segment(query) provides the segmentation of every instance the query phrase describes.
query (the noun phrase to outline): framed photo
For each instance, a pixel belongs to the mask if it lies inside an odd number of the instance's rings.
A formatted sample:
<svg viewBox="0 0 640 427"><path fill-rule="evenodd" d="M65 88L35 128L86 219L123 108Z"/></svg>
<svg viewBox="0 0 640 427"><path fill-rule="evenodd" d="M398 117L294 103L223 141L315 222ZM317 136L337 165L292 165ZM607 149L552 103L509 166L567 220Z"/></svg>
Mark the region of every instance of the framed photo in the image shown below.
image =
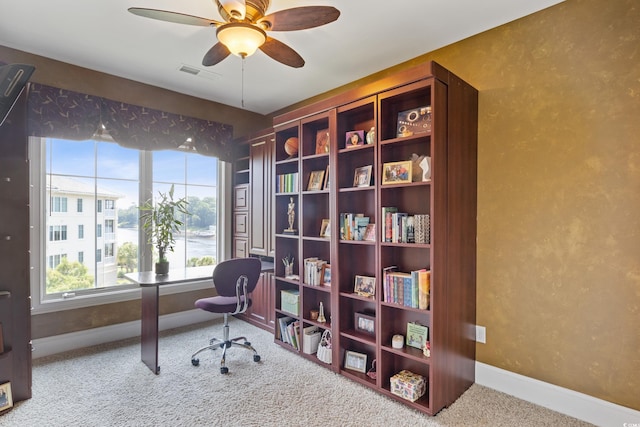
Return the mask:
<svg viewBox="0 0 640 427"><path fill-rule="evenodd" d="M355 352L351 351L345 351L345 360L344 365L345 369L348 369L363 373L367 372L366 371L367 365L367 355L365 354Z"/></svg>
<svg viewBox="0 0 640 427"><path fill-rule="evenodd" d="M326 286L330 286L331 284L331 268L330 264L325 264L323 265L322 278L322 284Z"/></svg>
<svg viewBox="0 0 640 427"><path fill-rule="evenodd" d="M345 148L351 148L364 145L364 130L358 130L356 131L350 131L346 132L345 139Z"/></svg>
<svg viewBox="0 0 640 427"><path fill-rule="evenodd" d="M408 347L409 346L420 349L423 349L428 339L428 327L410 321L407 325L406 343Z"/></svg>
<svg viewBox="0 0 640 427"><path fill-rule="evenodd" d="M413 135L417 133L426 132L431 130L431 121L432 119L430 106L424 106L399 112L397 120L397 137L405 137Z"/></svg>
<svg viewBox="0 0 640 427"><path fill-rule="evenodd" d="M308 191L315 190L322 190L324 179L325 170L320 170L318 171L312 171L310 174L309 181L307 189Z"/></svg>
<svg viewBox="0 0 640 427"><path fill-rule="evenodd" d="M360 167L355 169L353 185L355 187L370 187L372 167L373 166L369 165L368 166Z"/></svg>
<svg viewBox="0 0 640 427"><path fill-rule="evenodd" d="M382 184L408 183L412 183L412 160L404 161L384 163L383 165Z"/></svg>
<svg viewBox="0 0 640 427"><path fill-rule="evenodd" d="M10 381L1 385L0 386L0 412L4 411L13 407L13 403L11 390L11 386Z"/></svg>
<svg viewBox="0 0 640 427"><path fill-rule="evenodd" d="M330 227L330 220L328 219L322 219L322 221L320 233L320 237L330 237L330 232L331 234Z"/></svg>
<svg viewBox="0 0 640 427"><path fill-rule="evenodd" d="M376 278L374 277L355 275L355 281L354 292L359 295L371 298L375 297L375 290Z"/></svg>
<svg viewBox="0 0 640 427"><path fill-rule="evenodd" d="M354 314L354 323L356 331L362 332L371 335L375 335L375 317L364 313L356 312Z"/></svg>
<svg viewBox="0 0 640 427"><path fill-rule="evenodd" d="M330 166L328 164L325 173L325 175L323 189L325 190L329 190L330 182L330 175L329 170Z"/></svg>
<svg viewBox="0 0 640 427"><path fill-rule="evenodd" d="M329 153L330 140L329 133L329 129L323 129L317 131L316 135L316 139L315 154L325 154Z"/></svg>

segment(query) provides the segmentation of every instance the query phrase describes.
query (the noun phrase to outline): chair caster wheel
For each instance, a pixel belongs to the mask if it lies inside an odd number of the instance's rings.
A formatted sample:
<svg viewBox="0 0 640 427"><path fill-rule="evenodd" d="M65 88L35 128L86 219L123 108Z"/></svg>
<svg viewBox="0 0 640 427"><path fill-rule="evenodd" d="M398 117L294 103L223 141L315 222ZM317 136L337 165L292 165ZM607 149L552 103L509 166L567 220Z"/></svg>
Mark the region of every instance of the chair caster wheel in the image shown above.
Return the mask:
<svg viewBox="0 0 640 427"><path fill-rule="evenodd" d="M261 358L259 355L254 355L253 357L253 361L256 362L260 362Z"/></svg>
<svg viewBox="0 0 640 427"><path fill-rule="evenodd" d="M223 374L228 374L229 371L227 367L221 367L220 369L220 373Z"/></svg>
<svg viewBox="0 0 640 427"><path fill-rule="evenodd" d="M196 358L192 359L191 358L191 362L193 366L199 366L199 359L194 359Z"/></svg>

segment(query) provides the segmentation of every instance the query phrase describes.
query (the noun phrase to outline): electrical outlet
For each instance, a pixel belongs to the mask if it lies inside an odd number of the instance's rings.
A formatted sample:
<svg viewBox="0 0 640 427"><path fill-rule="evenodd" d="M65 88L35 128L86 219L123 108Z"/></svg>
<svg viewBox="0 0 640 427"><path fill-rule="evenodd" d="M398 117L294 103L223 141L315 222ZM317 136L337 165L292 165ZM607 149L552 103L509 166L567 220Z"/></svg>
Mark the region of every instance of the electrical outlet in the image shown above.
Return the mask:
<svg viewBox="0 0 640 427"><path fill-rule="evenodd" d="M483 326L476 325L476 341L480 343L486 343L486 328Z"/></svg>

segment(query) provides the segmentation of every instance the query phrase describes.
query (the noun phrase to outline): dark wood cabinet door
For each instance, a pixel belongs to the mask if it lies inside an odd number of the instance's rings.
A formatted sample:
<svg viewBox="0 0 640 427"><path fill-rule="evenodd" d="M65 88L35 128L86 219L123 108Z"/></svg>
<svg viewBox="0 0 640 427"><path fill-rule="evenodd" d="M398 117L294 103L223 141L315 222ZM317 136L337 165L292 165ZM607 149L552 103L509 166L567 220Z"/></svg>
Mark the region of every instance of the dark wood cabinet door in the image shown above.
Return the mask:
<svg viewBox="0 0 640 427"><path fill-rule="evenodd" d="M273 179L272 175L273 149L272 134L252 141L250 147L250 181L251 185L250 194L250 220L249 235L250 253L254 255L273 256L272 233L272 185Z"/></svg>

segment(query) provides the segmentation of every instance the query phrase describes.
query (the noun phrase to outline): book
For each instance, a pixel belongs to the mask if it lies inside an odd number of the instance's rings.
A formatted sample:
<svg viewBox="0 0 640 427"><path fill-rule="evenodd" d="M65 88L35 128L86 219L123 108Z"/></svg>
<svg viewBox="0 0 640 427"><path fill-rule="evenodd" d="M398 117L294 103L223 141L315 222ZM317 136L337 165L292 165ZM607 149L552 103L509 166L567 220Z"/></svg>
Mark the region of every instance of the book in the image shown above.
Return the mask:
<svg viewBox="0 0 640 427"><path fill-rule="evenodd" d="M392 233L393 227L392 214L398 211L397 207L382 207L381 221L383 221L383 228L382 241L387 242L392 242Z"/></svg>
<svg viewBox="0 0 640 427"><path fill-rule="evenodd" d="M430 270L422 269L418 271L419 295L419 301L418 308L421 309L426 310L429 308L430 300Z"/></svg>

